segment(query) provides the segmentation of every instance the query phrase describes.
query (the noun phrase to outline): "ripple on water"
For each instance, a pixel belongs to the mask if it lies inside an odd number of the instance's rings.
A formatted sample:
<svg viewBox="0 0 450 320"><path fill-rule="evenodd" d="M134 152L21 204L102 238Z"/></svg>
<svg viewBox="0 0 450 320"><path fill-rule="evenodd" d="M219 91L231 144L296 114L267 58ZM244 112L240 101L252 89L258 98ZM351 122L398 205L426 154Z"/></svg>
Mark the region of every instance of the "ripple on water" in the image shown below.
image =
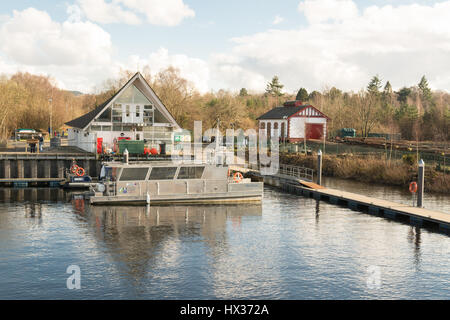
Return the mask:
<svg viewBox="0 0 450 320"><path fill-rule="evenodd" d="M5 299L246 299L383 299L450 298L449 237L434 230L419 228L310 199L282 193L267 187L262 205L201 206L143 207L91 207L86 203L71 200L69 193L57 202L21 201L13 203L0 203L0 298ZM341 187L350 191L353 186L362 192L370 191L373 195L399 201L408 201L409 195L398 189L345 183L335 180L326 180L327 184ZM81 290L72 291L66 288L68 265L78 265L81 270ZM426 198L429 205L444 211L450 208L449 197ZM369 271L373 267L380 271L380 286L368 287Z"/></svg>

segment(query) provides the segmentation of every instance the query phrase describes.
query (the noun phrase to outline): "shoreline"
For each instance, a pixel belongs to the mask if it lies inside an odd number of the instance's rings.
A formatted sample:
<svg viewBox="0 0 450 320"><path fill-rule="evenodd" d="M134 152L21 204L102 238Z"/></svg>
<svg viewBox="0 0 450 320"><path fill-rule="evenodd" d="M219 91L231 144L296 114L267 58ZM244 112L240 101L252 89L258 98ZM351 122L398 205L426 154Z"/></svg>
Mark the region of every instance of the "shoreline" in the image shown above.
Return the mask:
<svg viewBox="0 0 450 320"><path fill-rule="evenodd" d="M408 188L410 182L417 181L417 177L418 173L416 165L410 165L406 164L400 160L395 160L387 161L378 157L370 156L347 156L323 155L322 175L325 177L332 177L368 183L374 183ZM425 192L437 194L450 194L450 175L437 171L432 167L425 167ZM317 171L317 157L299 154L280 154L280 163L301 166L311 168Z"/></svg>

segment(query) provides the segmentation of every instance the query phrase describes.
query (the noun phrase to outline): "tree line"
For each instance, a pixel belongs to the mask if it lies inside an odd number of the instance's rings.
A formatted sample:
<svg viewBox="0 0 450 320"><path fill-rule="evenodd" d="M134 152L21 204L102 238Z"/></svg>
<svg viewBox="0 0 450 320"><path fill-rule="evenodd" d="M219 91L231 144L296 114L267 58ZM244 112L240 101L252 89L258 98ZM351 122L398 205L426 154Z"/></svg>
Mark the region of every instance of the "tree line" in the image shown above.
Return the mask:
<svg viewBox="0 0 450 320"><path fill-rule="evenodd" d="M250 93L244 87L238 93L222 90L200 94L192 83L181 77L179 70L170 67L152 76L147 66L141 73L182 128L192 130L194 120L203 120L203 129L215 127L219 118L221 128L257 128L257 117L288 100L296 99L313 105L332 119L329 125L330 135L336 135L341 128L356 128L358 135L366 136L370 133L401 133L402 138L412 140L434 140L439 141L450 140L450 94L439 91L432 91L424 75L416 86L402 88L394 93L389 80L383 84L378 75L372 78L365 89L358 92L345 92L334 87L308 93L305 88L300 88L296 94L284 93L280 80L276 75L267 85L264 93ZM16 128L31 128L48 131L51 110L53 128L60 128L68 121L92 110L116 93L128 80L134 74L129 71L122 71L119 77L107 80L91 94L81 94L59 89L52 78L24 73L17 73L9 77L4 75L0 77L0 140L4 140L11 136Z"/></svg>

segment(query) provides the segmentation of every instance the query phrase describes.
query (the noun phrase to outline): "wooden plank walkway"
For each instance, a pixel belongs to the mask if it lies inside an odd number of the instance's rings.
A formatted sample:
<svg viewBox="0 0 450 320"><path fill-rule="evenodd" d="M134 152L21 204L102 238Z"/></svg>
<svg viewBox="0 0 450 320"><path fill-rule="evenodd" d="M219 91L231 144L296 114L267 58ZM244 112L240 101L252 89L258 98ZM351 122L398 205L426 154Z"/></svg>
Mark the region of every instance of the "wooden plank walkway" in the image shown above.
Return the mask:
<svg viewBox="0 0 450 320"><path fill-rule="evenodd" d="M365 206L374 213L377 211L382 211L392 216L396 214L405 215L420 220L430 221L434 223L450 225L450 214L423 208L414 207L407 205L381 199L374 198L362 195L339 190L333 189L326 188L322 189L310 189L316 194L322 197L326 197L333 202L340 201L352 202L355 209L359 206Z"/></svg>
<svg viewBox="0 0 450 320"><path fill-rule="evenodd" d="M368 210L369 214L382 214L386 217L391 218L395 218L399 216L408 217L412 223L420 225L425 222L439 225L440 228L450 231L450 213L446 213L423 208L414 207L409 205L371 197L340 190L327 188L316 184L310 181L302 180L292 176L283 175L261 176L258 171L237 166L230 166L232 170L244 172L252 171L263 178L265 183L282 189L292 193L307 196L311 196L318 200L325 200L333 204L346 204L350 209L361 211Z"/></svg>

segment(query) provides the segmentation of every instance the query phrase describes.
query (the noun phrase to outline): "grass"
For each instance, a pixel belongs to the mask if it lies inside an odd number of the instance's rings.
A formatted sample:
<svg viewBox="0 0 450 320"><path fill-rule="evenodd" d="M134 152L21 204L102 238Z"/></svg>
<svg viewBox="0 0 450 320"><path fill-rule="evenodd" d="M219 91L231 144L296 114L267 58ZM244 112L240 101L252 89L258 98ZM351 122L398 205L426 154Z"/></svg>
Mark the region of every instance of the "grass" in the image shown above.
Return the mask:
<svg viewBox="0 0 450 320"><path fill-rule="evenodd" d="M417 181L417 165L409 165L400 160L385 161L384 157L368 156L351 156L325 155L323 159L323 165L322 172L324 176L335 177L370 183L377 183L404 187L408 188L410 182ZM445 193L450 194L450 175L436 170L434 168L426 167L425 174L425 191L435 193ZM280 154L280 162L286 164L308 167L317 170L317 156L307 156L300 154Z"/></svg>

